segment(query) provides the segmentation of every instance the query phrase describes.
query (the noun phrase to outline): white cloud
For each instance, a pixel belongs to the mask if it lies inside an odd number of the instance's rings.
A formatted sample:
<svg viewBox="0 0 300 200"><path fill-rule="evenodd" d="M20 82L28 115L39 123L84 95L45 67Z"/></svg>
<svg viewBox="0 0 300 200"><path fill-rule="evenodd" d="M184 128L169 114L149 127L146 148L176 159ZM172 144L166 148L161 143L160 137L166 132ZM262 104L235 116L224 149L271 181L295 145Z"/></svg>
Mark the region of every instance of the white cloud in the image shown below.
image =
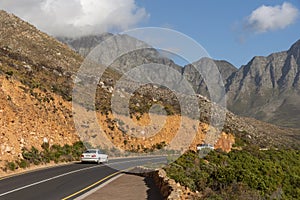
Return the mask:
<svg viewBox="0 0 300 200"><path fill-rule="evenodd" d="M25 0L0 0L0 9L2 9L15 14L25 20L34 25L41 30L56 36L79 36L93 34L116 30L117 31L121 31L134 26L149 16L144 8L141 8L136 5L135 0Z"/></svg>
<svg viewBox="0 0 300 200"><path fill-rule="evenodd" d="M286 2L285 2L281 5L271 6L267 6L263 5L258 8L252 12L250 16L247 17L247 19L246 26L252 30L258 33L259 33L276 30L281 29L283 29L291 24L295 22L299 14L299 10L291 4Z"/></svg>

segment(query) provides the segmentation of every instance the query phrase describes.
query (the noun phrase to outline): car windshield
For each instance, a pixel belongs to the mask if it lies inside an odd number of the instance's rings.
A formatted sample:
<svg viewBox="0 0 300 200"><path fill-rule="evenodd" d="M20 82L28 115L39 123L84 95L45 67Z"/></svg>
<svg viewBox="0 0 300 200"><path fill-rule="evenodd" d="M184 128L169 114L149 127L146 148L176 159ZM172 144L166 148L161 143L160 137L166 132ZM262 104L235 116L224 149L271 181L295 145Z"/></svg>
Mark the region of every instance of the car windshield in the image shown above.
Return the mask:
<svg viewBox="0 0 300 200"><path fill-rule="evenodd" d="M199 146L204 147L212 147L212 145L208 144L202 144Z"/></svg>
<svg viewBox="0 0 300 200"><path fill-rule="evenodd" d="M96 153L96 150L88 150L86 151L84 152L86 153Z"/></svg>

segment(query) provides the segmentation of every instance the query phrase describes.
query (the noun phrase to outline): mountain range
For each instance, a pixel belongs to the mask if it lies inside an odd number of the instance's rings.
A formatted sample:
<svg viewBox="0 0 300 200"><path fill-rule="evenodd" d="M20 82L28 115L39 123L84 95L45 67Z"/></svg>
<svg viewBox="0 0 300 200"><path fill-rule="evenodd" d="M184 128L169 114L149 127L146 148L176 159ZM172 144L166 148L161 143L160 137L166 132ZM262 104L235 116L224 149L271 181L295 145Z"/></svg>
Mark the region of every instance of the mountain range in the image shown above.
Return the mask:
<svg viewBox="0 0 300 200"><path fill-rule="evenodd" d="M300 95L299 90L300 48L300 39L291 46L289 50L271 54L267 57L259 56L252 58L250 62L238 69L230 63L224 60L213 60L215 64L219 69L226 92L227 108L236 114L249 117L253 117L259 120L272 123L280 126L287 127L300 128L300 124L298 122L300 117L299 112ZM195 67L206 68L205 63L200 60L185 66L180 66L174 63L172 60L162 56L154 48L142 51L136 52L122 58L118 62L119 65L128 66L125 68L132 68L141 64L148 63L157 63L167 65L179 71L190 83L197 93L206 96L210 99L210 94L204 80L198 72ZM114 35L110 33L105 34L96 36L87 36L75 39L67 38L57 38L61 41L67 44L73 49L82 55L87 56L89 51L91 50L102 41Z"/></svg>

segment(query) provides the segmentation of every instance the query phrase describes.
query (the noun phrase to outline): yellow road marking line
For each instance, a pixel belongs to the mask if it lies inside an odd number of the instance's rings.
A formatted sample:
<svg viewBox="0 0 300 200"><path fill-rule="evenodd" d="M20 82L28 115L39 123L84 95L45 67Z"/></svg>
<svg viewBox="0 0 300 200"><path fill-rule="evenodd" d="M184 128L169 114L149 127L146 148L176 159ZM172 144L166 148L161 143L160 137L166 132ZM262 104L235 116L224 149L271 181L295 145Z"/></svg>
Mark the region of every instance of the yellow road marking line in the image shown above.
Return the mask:
<svg viewBox="0 0 300 200"><path fill-rule="evenodd" d="M81 190L74 193L62 199L63 200L65 200L70 199L70 198L75 196L89 189L102 182L110 178L115 175L120 174L120 173L125 171L128 170L132 169L133 167L125 169L124 170L118 171L105 177L98 181L82 189Z"/></svg>

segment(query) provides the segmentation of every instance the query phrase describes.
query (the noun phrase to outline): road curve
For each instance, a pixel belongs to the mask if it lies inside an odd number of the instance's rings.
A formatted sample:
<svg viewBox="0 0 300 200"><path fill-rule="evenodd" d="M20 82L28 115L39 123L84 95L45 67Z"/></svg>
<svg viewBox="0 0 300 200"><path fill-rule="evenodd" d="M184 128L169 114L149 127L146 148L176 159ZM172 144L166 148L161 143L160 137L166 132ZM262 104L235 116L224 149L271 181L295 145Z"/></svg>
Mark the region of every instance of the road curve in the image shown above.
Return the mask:
<svg viewBox="0 0 300 200"><path fill-rule="evenodd" d="M137 157L133 158L126 158L110 160L109 164L94 165L96 164L84 164L78 163L48 168L34 171L6 178L0 180L0 199L10 200L27 199L33 200L38 199L48 200L59 199L72 199L84 193L93 188L102 184L122 171L132 167L156 163L166 163L166 157Z"/></svg>

